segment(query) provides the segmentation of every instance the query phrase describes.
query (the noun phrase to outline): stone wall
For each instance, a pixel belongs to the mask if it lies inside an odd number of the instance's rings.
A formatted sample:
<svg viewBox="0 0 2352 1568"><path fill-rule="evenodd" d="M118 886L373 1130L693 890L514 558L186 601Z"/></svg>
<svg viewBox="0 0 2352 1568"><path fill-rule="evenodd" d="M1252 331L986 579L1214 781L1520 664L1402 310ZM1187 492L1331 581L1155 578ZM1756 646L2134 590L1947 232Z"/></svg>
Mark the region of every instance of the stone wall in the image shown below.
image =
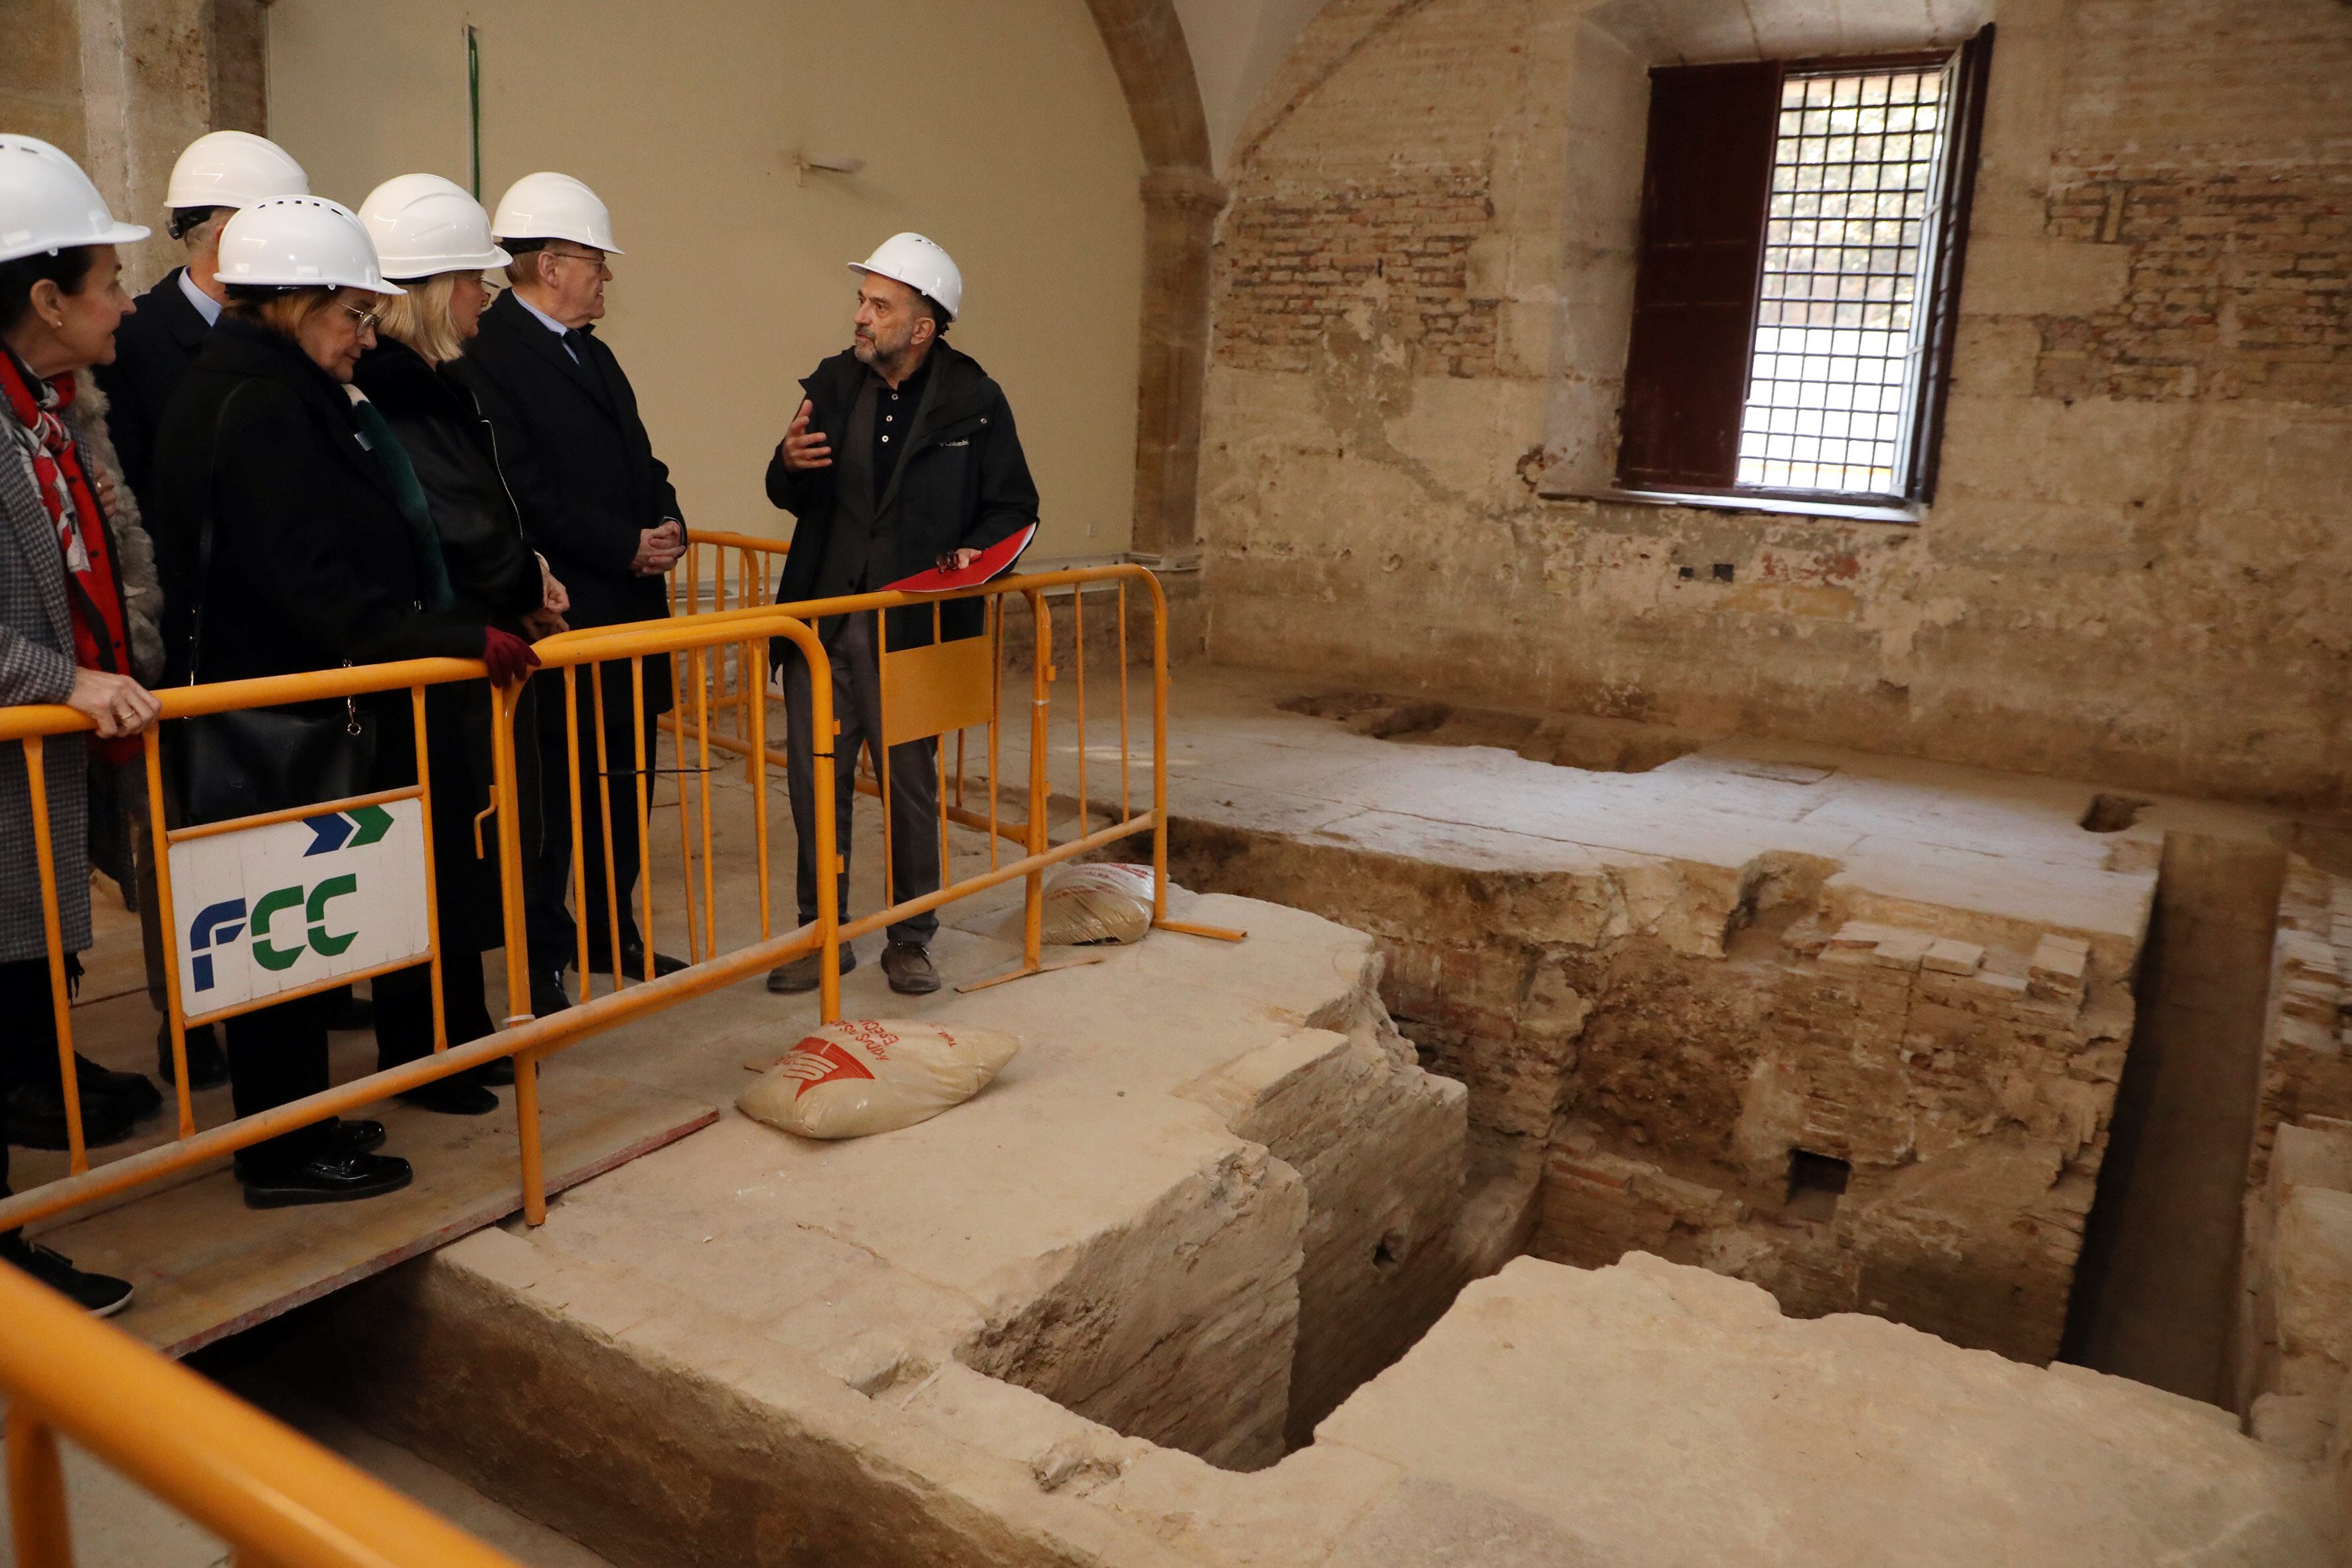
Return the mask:
<svg viewBox="0 0 2352 1568"><path fill-rule="evenodd" d="M1643 1250L1760 1283L1796 1316L1864 1310L2024 1362L2055 1356L2133 1023L2133 945L1918 904L1895 911L1860 905L1852 889L1824 887L1828 863L1774 854L1739 870L1645 858L1580 872L1485 872L1181 818L1171 827L1171 874L1180 881L1310 908L1376 936L1387 961L1381 996L1432 1071L1465 1082L1473 1146L1491 1166L1531 1155L1543 1164L1535 1256L1591 1268ZM1805 1190L1798 1153L1843 1164L1842 1194Z"/></svg>
<svg viewBox="0 0 2352 1568"><path fill-rule="evenodd" d="M154 228L152 237L126 248L127 281L139 289L178 261L181 247L163 232L162 201L171 167L186 143L210 129L265 129L265 62L259 0L24 0L7 6L5 29L10 47L0 58L0 128L52 141L81 163L120 218Z"/></svg>
<svg viewBox="0 0 2352 1568"><path fill-rule="evenodd" d="M1202 491L1212 658L1257 668L1342 667L1364 683L2206 793L2321 805L2344 799L2352 757L2343 691L2352 645L2339 605L2352 538L2340 525L2340 461L2352 437L2351 10L2335 0L2003 0L1938 497L1918 526L1636 506L1584 499L1612 470L1647 69L1683 57L1666 35L1704 5L1553 5L1532 0L1330 0L1261 100L1224 173L1235 194L1219 230ZM1811 6L1747 5L1771 52L1837 53ZM1881 12L1883 46L1906 6L1842 6L1849 31Z"/></svg>
<svg viewBox="0 0 2352 1568"><path fill-rule="evenodd" d="M2352 1381L2347 1378L2352 1364L2352 1122L2315 1116L2276 1129L2275 1159L2248 1206L2244 1289L2234 1402L2253 1435L2300 1459L2326 1461L2340 1488L2352 1469Z"/></svg>
<svg viewBox="0 0 2352 1568"><path fill-rule="evenodd" d="M2279 904L2263 1046L2263 1076L2247 1186L2259 1193L2267 1179L2273 1140L2281 1128L2309 1116L2352 1118L2352 877L2331 875L2299 856L2291 858Z"/></svg>

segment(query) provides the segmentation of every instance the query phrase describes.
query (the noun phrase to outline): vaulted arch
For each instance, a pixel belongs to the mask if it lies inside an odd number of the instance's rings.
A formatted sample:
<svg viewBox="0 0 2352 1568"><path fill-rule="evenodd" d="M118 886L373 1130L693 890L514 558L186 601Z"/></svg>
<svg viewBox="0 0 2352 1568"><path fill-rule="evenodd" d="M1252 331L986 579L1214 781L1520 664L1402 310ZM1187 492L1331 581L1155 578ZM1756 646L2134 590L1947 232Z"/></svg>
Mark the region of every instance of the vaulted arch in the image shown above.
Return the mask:
<svg viewBox="0 0 2352 1568"><path fill-rule="evenodd" d="M1202 392L1207 356L1211 242L1227 193L1213 176L1206 121L1191 52L1171 0L1087 0L1125 94L1148 167L1140 186L1146 214L1132 550L1162 560L1188 554L1194 546Z"/></svg>

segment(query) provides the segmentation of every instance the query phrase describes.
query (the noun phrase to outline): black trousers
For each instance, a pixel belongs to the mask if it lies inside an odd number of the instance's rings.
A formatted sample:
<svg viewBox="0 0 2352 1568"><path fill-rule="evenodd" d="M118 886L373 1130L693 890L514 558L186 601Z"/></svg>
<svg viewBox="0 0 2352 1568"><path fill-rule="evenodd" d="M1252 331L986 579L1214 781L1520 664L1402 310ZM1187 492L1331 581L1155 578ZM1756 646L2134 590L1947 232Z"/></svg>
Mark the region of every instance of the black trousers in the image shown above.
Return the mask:
<svg viewBox="0 0 2352 1568"><path fill-rule="evenodd" d="M884 777L879 665L873 613L832 618L819 627L832 667L833 703L839 731L835 750L835 835L840 860L837 911L846 921L856 767L861 746ZM936 739L925 738L887 748L892 903L899 903L934 890L941 885ZM795 649L783 659L782 675L787 714L788 786L797 840L797 899L801 923L815 921L818 897L810 668ZM927 945L939 926L935 910L891 924L889 940Z"/></svg>
<svg viewBox="0 0 2352 1568"><path fill-rule="evenodd" d="M28 1082L56 1081L61 1079L47 963L46 957L0 963L0 1017L9 1021L0 1031L0 1108L17 1088ZM8 1157L5 1141L0 1139L0 1196L8 1195Z"/></svg>
<svg viewBox="0 0 2352 1568"><path fill-rule="evenodd" d="M431 965L419 964L376 977L373 984L379 1071L430 1055L433 1042ZM478 952L445 950L443 953L442 1005L449 1046L457 1047L486 1037L496 1030L486 1003L482 955Z"/></svg>
<svg viewBox="0 0 2352 1568"><path fill-rule="evenodd" d="M297 998L228 1019L223 1026L236 1116L247 1117L326 1089L331 1083L327 1028L331 992ZM332 1148L332 1120L311 1124L240 1151L235 1158L240 1175L269 1174L326 1153Z"/></svg>
<svg viewBox="0 0 2352 1568"><path fill-rule="evenodd" d="M625 953L642 947L633 897L642 865L637 820L635 743L629 665L625 659L602 666L606 736L600 760L596 742L594 672L584 668L576 682L581 764L581 838L575 852L585 871L586 897L583 911L592 963L604 964L612 931L604 872L604 833L596 777L599 763L610 784L612 844L620 942ZM526 857L526 927L533 971L561 969L578 962L578 932L565 901L571 890L575 846L572 842L571 777L561 672L535 678L542 823L538 855ZM647 771L656 769L659 737L654 704L649 699L642 707Z"/></svg>

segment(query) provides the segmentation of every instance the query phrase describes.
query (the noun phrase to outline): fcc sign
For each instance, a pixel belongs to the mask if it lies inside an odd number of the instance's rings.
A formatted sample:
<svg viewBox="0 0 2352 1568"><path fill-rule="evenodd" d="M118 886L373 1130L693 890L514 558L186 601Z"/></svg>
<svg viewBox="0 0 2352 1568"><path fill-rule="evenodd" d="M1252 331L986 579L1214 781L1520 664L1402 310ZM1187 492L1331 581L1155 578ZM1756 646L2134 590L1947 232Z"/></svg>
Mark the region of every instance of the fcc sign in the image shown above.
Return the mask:
<svg viewBox="0 0 2352 1568"><path fill-rule="evenodd" d="M169 850L184 1016L193 1023L229 1007L349 974L430 955L422 803L410 798L174 843Z"/></svg>

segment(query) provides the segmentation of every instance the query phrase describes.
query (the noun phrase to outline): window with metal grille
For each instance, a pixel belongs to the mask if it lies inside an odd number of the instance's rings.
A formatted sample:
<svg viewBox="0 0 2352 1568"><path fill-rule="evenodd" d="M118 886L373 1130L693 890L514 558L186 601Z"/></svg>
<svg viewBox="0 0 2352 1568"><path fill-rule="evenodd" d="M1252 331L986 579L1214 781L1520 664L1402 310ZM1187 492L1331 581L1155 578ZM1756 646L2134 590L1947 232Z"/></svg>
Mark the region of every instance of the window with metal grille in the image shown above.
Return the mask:
<svg viewBox="0 0 2352 1568"><path fill-rule="evenodd" d="M1932 500L1991 32L1989 26L1960 50L1860 59L1668 68L1653 70L1648 145L1617 479L1620 489L1733 504L1761 499L1883 504Z"/></svg>
<svg viewBox="0 0 2352 1568"><path fill-rule="evenodd" d="M1744 487L1877 496L1897 495L1907 428L1916 420L1924 312L1919 308L1932 242L1947 71L1941 69L1794 75L1783 81L1737 479Z"/></svg>

